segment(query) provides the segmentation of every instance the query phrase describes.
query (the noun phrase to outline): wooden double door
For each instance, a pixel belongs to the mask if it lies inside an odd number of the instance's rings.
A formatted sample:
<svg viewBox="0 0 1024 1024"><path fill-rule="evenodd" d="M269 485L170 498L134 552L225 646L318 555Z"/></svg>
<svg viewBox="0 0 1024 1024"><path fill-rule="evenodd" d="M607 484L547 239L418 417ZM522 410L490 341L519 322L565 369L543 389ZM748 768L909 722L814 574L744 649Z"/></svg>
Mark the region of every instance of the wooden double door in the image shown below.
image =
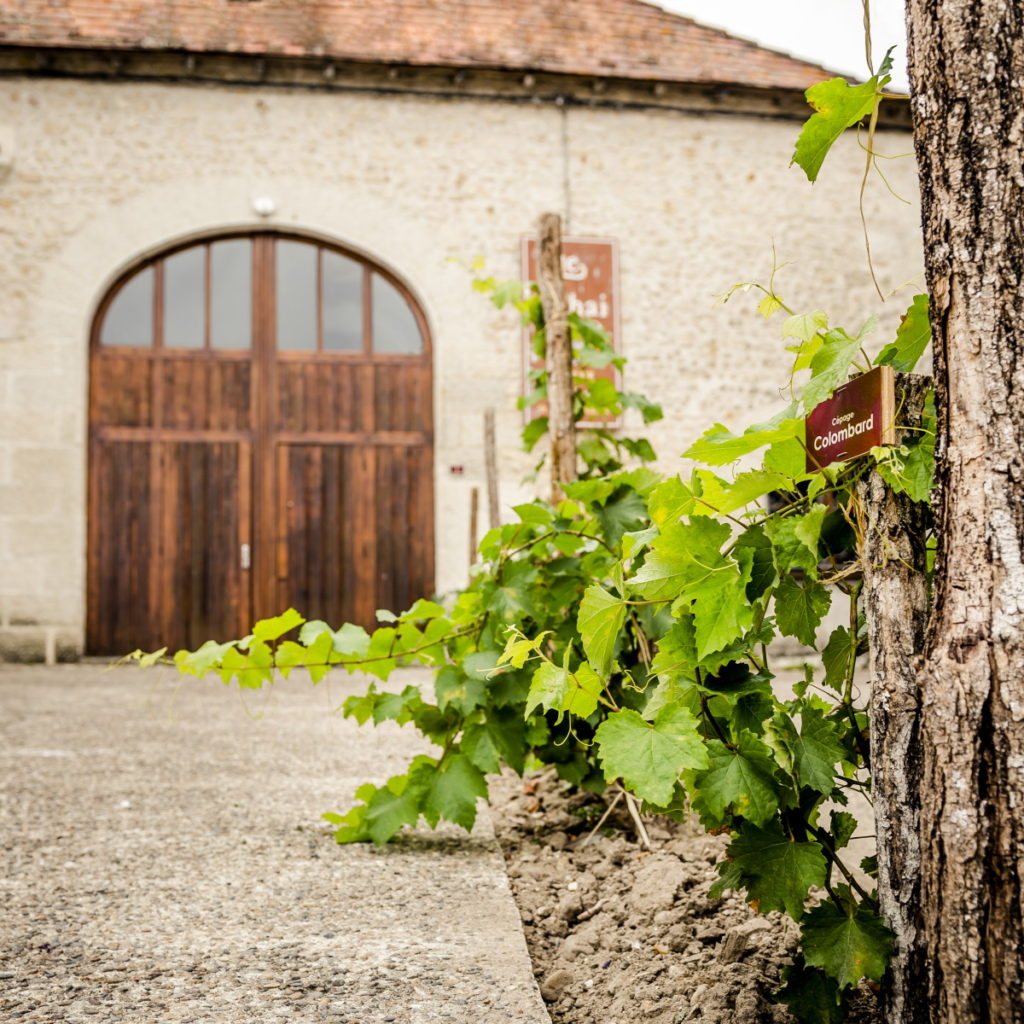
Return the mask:
<svg viewBox="0 0 1024 1024"><path fill-rule="evenodd" d="M310 618L372 626L377 608L400 610L433 590L433 533L432 361L429 335L422 314L401 284L381 268L320 242L270 232L213 239L169 252L143 264L111 291L97 315L91 343L89 466L87 652L106 656L167 646L172 650L244 635L255 620L293 606Z"/></svg>

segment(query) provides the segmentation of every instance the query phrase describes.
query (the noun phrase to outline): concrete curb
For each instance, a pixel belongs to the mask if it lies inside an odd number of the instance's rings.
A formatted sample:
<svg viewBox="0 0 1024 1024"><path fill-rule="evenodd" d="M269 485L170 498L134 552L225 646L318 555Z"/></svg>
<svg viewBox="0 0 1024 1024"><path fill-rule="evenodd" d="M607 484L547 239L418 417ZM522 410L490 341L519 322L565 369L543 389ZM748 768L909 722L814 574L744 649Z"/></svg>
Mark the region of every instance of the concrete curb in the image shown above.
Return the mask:
<svg viewBox="0 0 1024 1024"><path fill-rule="evenodd" d="M7 866L0 903L0 1015L5 1020L52 1022L222 1022L328 1021L352 1024L550 1024L532 972L500 852L485 810L471 837L454 830L414 833L386 849L337 845L326 835L320 812L345 809L357 784L397 773L421 746L410 731L390 726L362 730L328 712L364 682L334 677L314 688L298 677L246 698L214 681L180 680L174 673L61 665L0 667L0 834Z"/></svg>

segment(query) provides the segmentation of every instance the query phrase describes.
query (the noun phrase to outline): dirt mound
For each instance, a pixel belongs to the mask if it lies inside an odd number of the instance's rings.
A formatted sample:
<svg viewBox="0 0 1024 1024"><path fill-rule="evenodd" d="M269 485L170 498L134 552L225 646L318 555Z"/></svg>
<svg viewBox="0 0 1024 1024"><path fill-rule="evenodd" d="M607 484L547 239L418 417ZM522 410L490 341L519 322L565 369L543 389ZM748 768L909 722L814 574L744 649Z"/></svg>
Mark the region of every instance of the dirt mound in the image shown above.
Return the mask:
<svg viewBox="0 0 1024 1024"><path fill-rule="evenodd" d="M588 841L606 805L590 794L574 793L551 775L532 776L523 781L508 773L492 785L493 815L540 986L555 1024L713 1024L791 1024L791 1015L769 999L795 949L797 926L782 914L755 915L736 893L712 901L707 894L728 839L706 835L699 827L649 819L650 851L637 843L622 803ZM865 991L850 1022L877 1024L878 1018L872 995Z"/></svg>

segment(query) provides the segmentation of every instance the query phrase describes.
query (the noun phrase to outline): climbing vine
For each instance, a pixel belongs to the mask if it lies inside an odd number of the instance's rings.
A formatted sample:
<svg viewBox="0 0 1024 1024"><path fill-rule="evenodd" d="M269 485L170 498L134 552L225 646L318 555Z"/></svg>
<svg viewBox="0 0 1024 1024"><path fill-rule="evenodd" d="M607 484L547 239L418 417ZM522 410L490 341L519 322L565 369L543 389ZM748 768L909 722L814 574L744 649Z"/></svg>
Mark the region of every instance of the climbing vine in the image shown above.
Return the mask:
<svg viewBox="0 0 1024 1024"><path fill-rule="evenodd" d="M351 810L326 814L339 842L387 842L406 826L450 821L470 829L491 772L547 765L572 784L599 794L612 784L625 790L632 811L684 819L696 814L706 829L731 837L712 896L735 888L760 912L783 911L800 923L800 951L778 996L800 1021L840 1021L854 985L883 977L892 942L869 882L874 862L849 863L848 845L859 824L847 809L849 793L870 790L867 718L853 677L866 647L859 560L863 531L856 484L872 468L915 501L928 501L934 445L933 411L907 441L844 464L807 471L803 418L852 374L880 364L911 371L929 343L926 296L916 296L894 337L869 359L874 320L848 332L819 310L795 312L777 292L774 277L758 289L764 319L781 317L780 346L790 353L789 403L769 420L736 433L715 423L682 454L696 467L685 477L654 472L650 444L598 425L580 446L581 475L557 505L539 499L513 507L514 519L485 535L468 586L448 600L422 599L399 614L381 610L377 629L305 620L294 610L256 624L250 636L175 654L180 671L257 689L302 667L316 684L335 667L375 677L364 692L345 701L343 713L359 722L410 724L437 748L382 785L363 785ZM572 315L570 326L579 373L575 380L575 417L612 418L633 407L647 423L662 416L658 406L587 371L621 363L600 326ZM876 114L887 67L858 88L836 79L808 91L816 112L803 131L794 158L813 180L829 147L846 127ZM546 345L540 300L517 283L479 277L475 286L499 307L513 305L534 332L534 353L542 360ZM802 680L787 690L774 684L773 643L791 636L810 651ZM397 667L415 663L432 668L433 687L385 687ZM546 420L538 415L524 428L524 445L533 450L545 433ZM546 399L546 372L537 368L526 405ZM842 623L825 634L822 625L832 605L840 606ZM137 654L145 664L163 657Z"/></svg>

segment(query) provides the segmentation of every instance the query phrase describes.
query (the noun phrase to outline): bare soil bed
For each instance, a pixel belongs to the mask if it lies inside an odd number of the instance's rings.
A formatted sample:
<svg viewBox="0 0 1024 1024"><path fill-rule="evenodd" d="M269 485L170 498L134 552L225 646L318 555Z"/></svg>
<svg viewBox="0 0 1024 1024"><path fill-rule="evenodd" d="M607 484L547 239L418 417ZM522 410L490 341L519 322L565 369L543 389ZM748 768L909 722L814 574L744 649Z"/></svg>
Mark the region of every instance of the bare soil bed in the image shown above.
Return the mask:
<svg viewBox="0 0 1024 1024"><path fill-rule="evenodd" d="M638 843L630 820L621 803L601 828L587 841L607 804L592 795L573 791L549 773L520 779L510 773L492 782L492 812L539 984L554 1024L712 1024L789 1024L793 1019L785 1008L770 1002L796 944L797 926L782 914L756 915L736 893L714 901L707 896L728 839L706 835L698 824L682 825L662 819L647 820L651 850ZM877 1000L869 991L859 993L850 1024L878 1024Z"/></svg>

